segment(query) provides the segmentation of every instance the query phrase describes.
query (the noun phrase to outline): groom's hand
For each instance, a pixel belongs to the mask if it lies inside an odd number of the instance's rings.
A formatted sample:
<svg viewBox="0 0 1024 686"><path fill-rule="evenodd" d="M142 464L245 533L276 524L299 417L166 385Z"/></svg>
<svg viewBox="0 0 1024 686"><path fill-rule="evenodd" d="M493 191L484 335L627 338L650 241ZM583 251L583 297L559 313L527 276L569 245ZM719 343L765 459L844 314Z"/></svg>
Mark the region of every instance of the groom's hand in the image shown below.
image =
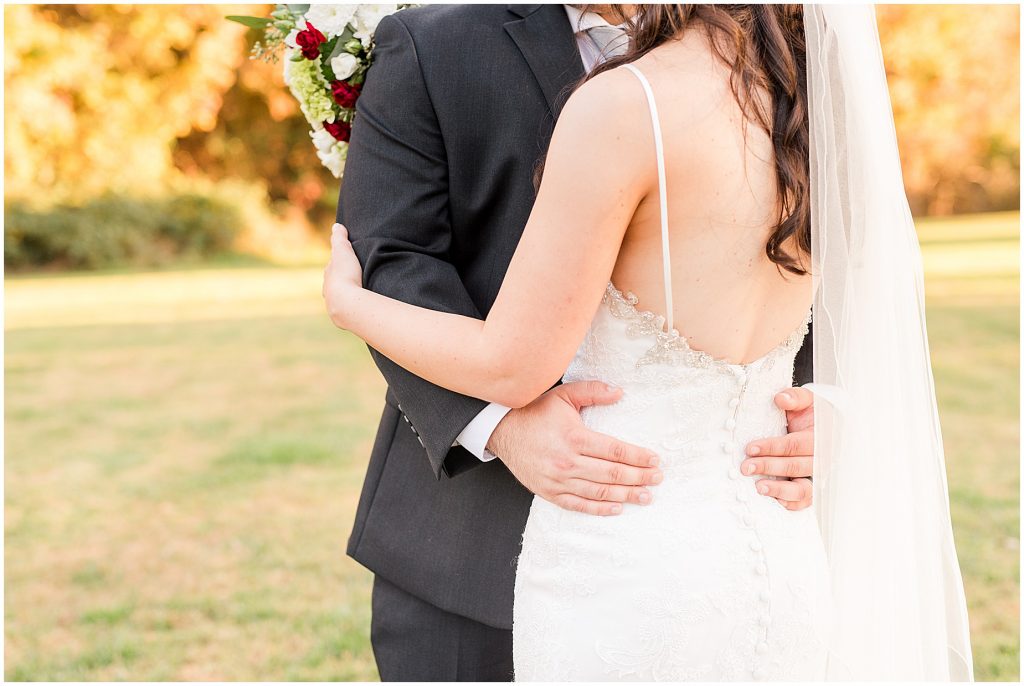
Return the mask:
<svg viewBox="0 0 1024 686"><path fill-rule="evenodd" d="M597 515L621 514L623 502L643 505L651 502L652 494L645 486L660 483L663 478L656 453L590 430L584 425L579 413L584 406L613 404L621 397L621 390L596 381L565 383L552 389L526 407L511 410L502 420L491 435L487 448L501 459L516 478L533 493L565 509Z"/></svg>
<svg viewBox="0 0 1024 686"><path fill-rule="evenodd" d="M787 414L788 435L757 440L747 444L746 451L748 457L741 464L741 471L748 475L766 475L786 478L781 480L760 479L757 484L758 491L764 495L774 497L789 510L800 510L810 506L812 494L811 476L812 472L814 440L813 392L803 388L790 388L775 395L774 403Z"/></svg>

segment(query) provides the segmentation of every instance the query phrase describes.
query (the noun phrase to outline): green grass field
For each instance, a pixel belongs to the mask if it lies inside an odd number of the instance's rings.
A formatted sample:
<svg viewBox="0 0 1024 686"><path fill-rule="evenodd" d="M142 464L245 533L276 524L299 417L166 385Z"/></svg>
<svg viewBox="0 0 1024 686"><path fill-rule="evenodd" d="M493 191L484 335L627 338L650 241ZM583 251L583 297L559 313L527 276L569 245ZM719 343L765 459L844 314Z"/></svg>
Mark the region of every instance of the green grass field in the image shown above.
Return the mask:
<svg viewBox="0 0 1024 686"><path fill-rule="evenodd" d="M362 344L332 327L321 309L321 267L290 269L244 266L159 272L17 277L5 280L6 402L5 676L9 680L376 680L368 638L370 575L343 553L385 388ZM1019 440L1018 344L1019 216L1013 213L919 222L928 273L929 326L945 435L954 520L970 606L978 680L1018 680Z"/></svg>

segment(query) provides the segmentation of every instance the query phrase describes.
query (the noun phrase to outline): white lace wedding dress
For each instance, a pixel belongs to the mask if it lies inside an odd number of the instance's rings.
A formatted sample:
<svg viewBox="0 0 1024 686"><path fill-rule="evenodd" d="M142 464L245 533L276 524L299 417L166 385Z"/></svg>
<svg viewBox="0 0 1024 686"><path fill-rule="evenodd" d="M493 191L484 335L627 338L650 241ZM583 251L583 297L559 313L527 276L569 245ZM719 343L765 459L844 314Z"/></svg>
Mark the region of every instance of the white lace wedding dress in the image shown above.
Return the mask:
<svg viewBox="0 0 1024 686"><path fill-rule="evenodd" d="M609 285L603 301L563 380L599 379L622 387L625 395L616 405L585 408L582 418L590 428L658 452L665 477L649 506L626 505L619 516L601 517L566 511L538 497L534 498L524 534L515 587L513 638L515 677L517 681L638 680L819 680L825 673L825 634L830 619L827 563L813 508L793 512L755 490L756 477L743 476L739 470L747 441L786 433L785 415L772 404L775 393L791 385L795 357L807 330L807 321L771 352L746 366L728 363L691 349L677 332L664 330L665 318L636 308L637 299ZM649 84L639 71L627 64L642 82L651 107L663 200L664 174L659 122ZM668 251L668 229L663 208L663 250Z"/></svg>

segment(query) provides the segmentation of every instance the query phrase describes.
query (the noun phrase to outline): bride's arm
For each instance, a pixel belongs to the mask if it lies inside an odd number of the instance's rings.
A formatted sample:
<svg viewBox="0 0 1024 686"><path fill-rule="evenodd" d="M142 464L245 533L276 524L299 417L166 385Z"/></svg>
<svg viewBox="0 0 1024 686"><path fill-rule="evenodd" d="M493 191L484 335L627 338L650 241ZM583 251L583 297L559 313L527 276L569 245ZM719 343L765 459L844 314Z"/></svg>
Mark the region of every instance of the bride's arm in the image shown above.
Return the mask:
<svg viewBox="0 0 1024 686"><path fill-rule="evenodd" d="M361 270L342 227L337 224L332 241L332 259L325 273L324 294L332 322L353 332L379 352L420 377L457 392L513 407L524 406L548 389L562 376L598 307L610 277L626 229L641 199L654 187L653 138L640 84L631 76L612 70L583 85L566 103L553 134L538 197L499 292L485 321L413 306L361 288Z"/></svg>

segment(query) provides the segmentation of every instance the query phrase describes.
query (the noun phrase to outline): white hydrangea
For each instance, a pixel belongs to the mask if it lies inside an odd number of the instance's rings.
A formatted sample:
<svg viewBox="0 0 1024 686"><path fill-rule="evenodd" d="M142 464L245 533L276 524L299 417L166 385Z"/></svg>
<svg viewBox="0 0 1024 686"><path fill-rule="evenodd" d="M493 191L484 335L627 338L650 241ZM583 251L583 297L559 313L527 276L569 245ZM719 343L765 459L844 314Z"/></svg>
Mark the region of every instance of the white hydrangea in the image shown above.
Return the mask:
<svg viewBox="0 0 1024 686"><path fill-rule="evenodd" d="M398 12L398 4L362 4L358 5L354 17L353 26L355 30L354 37L360 40L366 49L370 47L373 36L380 22L384 17Z"/></svg>
<svg viewBox="0 0 1024 686"><path fill-rule="evenodd" d="M343 32L348 24L352 22L353 18L363 6L355 4L311 4L309 8L304 15L304 19L317 28L329 38L339 35Z"/></svg>
<svg viewBox="0 0 1024 686"><path fill-rule="evenodd" d="M333 122L335 118L329 86L321 73L318 62L306 60L295 61L285 59L284 79L289 88L300 104L300 108L310 124L315 127L324 121Z"/></svg>

